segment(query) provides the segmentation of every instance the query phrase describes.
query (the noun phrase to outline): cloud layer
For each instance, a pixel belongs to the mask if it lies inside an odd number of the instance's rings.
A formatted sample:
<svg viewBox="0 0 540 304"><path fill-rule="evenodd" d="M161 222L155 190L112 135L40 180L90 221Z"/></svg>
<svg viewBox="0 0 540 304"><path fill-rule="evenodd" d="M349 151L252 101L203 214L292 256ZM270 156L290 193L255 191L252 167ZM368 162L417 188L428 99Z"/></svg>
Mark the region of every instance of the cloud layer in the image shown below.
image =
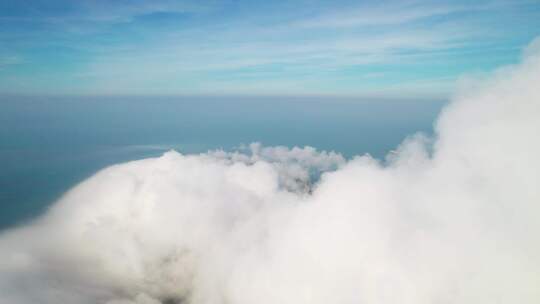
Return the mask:
<svg viewBox="0 0 540 304"><path fill-rule="evenodd" d="M162 156L109 167L72 189L41 218L25 226L3 233L0 237L0 302L17 304L36 303L152 303L233 304L320 303L540 303L540 186L540 143L537 139L540 128L540 56L533 44L520 65L502 69L489 79L469 86L456 94L454 101L442 112L437 123L435 140L413 135L383 162L364 155L347 161L338 154L317 151L311 148L266 148L256 144L236 152L216 151L198 155L185 155L172 151Z"/></svg>
<svg viewBox="0 0 540 304"><path fill-rule="evenodd" d="M34 0L29 2L7 1L0 2L0 93L20 95L224 95L319 95L393 98L397 97L447 99L458 76L463 73L493 70L500 65L516 61L521 47L540 33L540 2L528 0L481 0L472 2L463 0L401 0L361 1L339 0L334 1L312 0L280 1L243 0L229 1L201 0L127 0L107 1ZM12 62L14 57L17 64L1 64Z"/></svg>

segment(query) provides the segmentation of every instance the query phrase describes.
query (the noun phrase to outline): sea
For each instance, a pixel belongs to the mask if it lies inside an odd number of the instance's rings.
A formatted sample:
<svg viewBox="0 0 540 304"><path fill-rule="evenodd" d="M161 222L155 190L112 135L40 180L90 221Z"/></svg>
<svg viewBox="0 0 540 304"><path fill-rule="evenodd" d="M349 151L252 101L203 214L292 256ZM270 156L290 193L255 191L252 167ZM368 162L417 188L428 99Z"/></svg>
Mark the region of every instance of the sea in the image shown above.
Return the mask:
<svg viewBox="0 0 540 304"><path fill-rule="evenodd" d="M331 97L317 97L181 96L84 96L0 96L0 231L28 222L46 211L63 193L101 169L117 163L158 156L171 149L184 153L200 153L216 149L233 150L244 144L259 142L265 146L312 147L322 150L339 152L348 158L367 153L381 159L410 135L420 131L432 137L434 121L446 102L442 100L408 99L404 100Z"/></svg>

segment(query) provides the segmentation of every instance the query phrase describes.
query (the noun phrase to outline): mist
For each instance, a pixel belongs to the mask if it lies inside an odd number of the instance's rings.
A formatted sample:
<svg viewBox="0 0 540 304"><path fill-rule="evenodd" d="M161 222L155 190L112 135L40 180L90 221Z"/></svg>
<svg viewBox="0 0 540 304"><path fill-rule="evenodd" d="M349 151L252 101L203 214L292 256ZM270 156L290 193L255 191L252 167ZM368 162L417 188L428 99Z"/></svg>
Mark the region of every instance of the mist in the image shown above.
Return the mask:
<svg viewBox="0 0 540 304"><path fill-rule="evenodd" d="M191 304L342 303L540 303L540 160L540 88L540 43L538 39L525 50L521 64L501 68L485 79L466 79L437 119L434 137L413 134L383 160L364 155L346 159L338 153L321 151L311 148L266 147L256 143L234 151L211 151L201 154L185 154L172 150L161 156L108 167L71 189L38 220L0 234L0 302L17 304L36 303L91 303L124 304L187 303Z"/></svg>

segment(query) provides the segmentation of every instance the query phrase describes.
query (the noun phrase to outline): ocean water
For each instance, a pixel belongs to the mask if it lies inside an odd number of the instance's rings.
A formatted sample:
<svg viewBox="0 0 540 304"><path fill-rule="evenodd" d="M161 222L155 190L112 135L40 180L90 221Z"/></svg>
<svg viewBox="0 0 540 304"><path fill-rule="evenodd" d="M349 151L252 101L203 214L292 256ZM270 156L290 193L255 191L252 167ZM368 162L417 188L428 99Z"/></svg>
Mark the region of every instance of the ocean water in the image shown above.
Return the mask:
<svg viewBox="0 0 540 304"><path fill-rule="evenodd" d="M42 213L67 190L102 168L116 163L157 156L170 149L175 149L183 153L197 153L219 148L230 150L242 144L259 142L267 146L312 146L318 149L338 152L347 157L368 153L380 159L407 136L417 132L432 133L434 120L445 102L422 100L363 100L338 98L290 97L41 97L0 97L0 230L23 223Z"/></svg>

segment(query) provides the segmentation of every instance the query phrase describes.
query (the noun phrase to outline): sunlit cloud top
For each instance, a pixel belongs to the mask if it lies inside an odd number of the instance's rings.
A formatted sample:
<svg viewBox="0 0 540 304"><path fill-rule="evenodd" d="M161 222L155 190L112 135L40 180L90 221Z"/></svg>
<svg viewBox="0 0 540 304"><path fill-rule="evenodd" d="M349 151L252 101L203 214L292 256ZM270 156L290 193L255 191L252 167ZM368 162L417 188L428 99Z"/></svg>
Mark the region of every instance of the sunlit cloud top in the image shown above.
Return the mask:
<svg viewBox="0 0 540 304"><path fill-rule="evenodd" d="M117 94L140 95L210 94L285 95L341 95L364 96L446 97L459 75L487 72L502 64L515 63L520 56L521 48L540 33L540 3L536 1L382 1L375 4L370 1L147 1L57 1L0 1L0 94Z"/></svg>

